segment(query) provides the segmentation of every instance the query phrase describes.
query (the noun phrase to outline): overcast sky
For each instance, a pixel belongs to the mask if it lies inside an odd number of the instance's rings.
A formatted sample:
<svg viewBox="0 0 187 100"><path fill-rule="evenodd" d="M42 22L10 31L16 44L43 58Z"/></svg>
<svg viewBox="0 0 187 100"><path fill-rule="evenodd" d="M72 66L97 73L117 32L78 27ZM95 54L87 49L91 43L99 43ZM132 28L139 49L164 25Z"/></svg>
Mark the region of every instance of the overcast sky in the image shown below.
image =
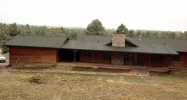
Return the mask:
<svg viewBox="0 0 187 100"><path fill-rule="evenodd" d="M70 26L75 27L86 27L91 21L95 19L99 19L102 23L105 28L116 28L122 23L129 29L157 30L170 31L187 31L187 0L0 0L0 22L7 23L11 23L15 22L19 24L39 25L54 26L61 26L66 27Z"/></svg>

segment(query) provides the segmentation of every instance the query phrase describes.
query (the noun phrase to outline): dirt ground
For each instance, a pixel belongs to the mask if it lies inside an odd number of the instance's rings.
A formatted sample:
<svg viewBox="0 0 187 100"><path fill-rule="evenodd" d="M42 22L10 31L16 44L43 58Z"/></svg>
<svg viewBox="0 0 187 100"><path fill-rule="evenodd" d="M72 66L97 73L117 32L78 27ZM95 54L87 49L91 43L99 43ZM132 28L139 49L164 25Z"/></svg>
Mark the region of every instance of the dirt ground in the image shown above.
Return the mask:
<svg viewBox="0 0 187 100"><path fill-rule="evenodd" d="M66 67L62 68L39 69L35 70L31 69L17 69L0 67L0 99L3 100L187 100L187 76L186 72L183 73L179 72L172 74L151 74L147 72L137 71L128 72L124 73L116 73L96 72L72 71ZM31 84L30 80L34 77L40 77L41 84L33 82Z"/></svg>

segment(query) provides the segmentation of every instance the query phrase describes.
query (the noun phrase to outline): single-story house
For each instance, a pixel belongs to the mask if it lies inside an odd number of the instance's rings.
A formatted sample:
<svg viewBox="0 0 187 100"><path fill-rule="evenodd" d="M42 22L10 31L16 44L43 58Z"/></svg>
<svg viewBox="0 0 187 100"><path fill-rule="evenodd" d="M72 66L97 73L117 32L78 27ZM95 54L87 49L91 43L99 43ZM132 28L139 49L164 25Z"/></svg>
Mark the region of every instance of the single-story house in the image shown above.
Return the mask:
<svg viewBox="0 0 187 100"><path fill-rule="evenodd" d="M76 40L71 40L65 37L45 36L18 35L13 38L9 41L4 44L4 46L8 46L10 55L9 60L10 58L10 65L19 64L55 64L62 61L82 62L91 63L113 64L118 65L140 66L159 67L166 67L171 66L174 68L187 68L187 40L181 39L160 39L152 38L132 37L128 37L127 38L125 34L115 33L111 36L83 35Z"/></svg>

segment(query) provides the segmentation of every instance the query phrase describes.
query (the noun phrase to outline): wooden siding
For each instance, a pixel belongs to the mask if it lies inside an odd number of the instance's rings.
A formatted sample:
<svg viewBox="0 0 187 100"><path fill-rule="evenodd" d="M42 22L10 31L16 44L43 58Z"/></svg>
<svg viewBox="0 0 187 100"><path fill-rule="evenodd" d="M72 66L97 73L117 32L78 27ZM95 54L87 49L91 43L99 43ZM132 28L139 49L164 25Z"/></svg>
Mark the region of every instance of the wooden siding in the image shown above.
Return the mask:
<svg viewBox="0 0 187 100"><path fill-rule="evenodd" d="M57 49L47 48L21 47L11 46L10 49L10 64L13 65L17 63L15 62L19 60L18 64L52 64L56 63L60 61L60 55ZM131 53L131 57L133 57L128 60L124 60L124 65L130 65L131 60L132 62L132 66L136 65L141 66L160 67L167 67L171 65L175 68L177 69L182 68L187 68L187 53L179 53L180 55L180 60L178 61L171 61L171 55L161 55L161 60L151 60L151 54L135 54ZM111 59L105 59L104 56L104 51L93 51L94 53L94 59L93 61L93 56L86 56L85 50L81 50L80 53L80 62L85 62L92 63L92 62L96 63L111 64Z"/></svg>
<svg viewBox="0 0 187 100"><path fill-rule="evenodd" d="M94 63L101 63L106 64L110 64L110 59L105 59L104 56L104 51L93 51L94 53ZM91 63L92 61L93 56L87 56L85 55L85 51L83 50L81 51L80 52L80 62L87 62Z"/></svg>
<svg viewBox="0 0 187 100"><path fill-rule="evenodd" d="M124 65L130 65L130 59L128 60L124 60Z"/></svg>
<svg viewBox="0 0 187 100"><path fill-rule="evenodd" d="M124 65L130 65L130 60L132 60L132 65L139 66L145 66L150 67L148 66L153 67L166 67L170 66L171 62L170 61L170 57L172 56L168 55L161 55L161 59L159 60L151 60L151 54L132 54L131 58L129 60L125 60L124 63Z"/></svg>
<svg viewBox="0 0 187 100"><path fill-rule="evenodd" d="M151 60L151 54L132 54L131 58L128 60L124 60L124 65L130 65L130 61L132 60L132 66L145 66L149 67L147 66L154 67L169 67L170 65L174 67L175 68L187 68L187 53L180 53L180 61L171 61L171 55L161 55L161 59L159 60ZM109 64L111 63L110 59L104 59L104 51L94 51L94 63L98 63ZM85 51L80 51L80 62L85 62L92 63L93 56L87 56L85 55Z"/></svg>
<svg viewBox="0 0 187 100"><path fill-rule="evenodd" d="M151 54L138 54L138 64L142 65L143 66L158 67L166 67L170 66L170 62L171 63L170 61L171 57L170 55L161 55L161 59L159 60L152 60L151 58Z"/></svg>
<svg viewBox="0 0 187 100"><path fill-rule="evenodd" d="M24 47L10 47L10 64L12 65L16 64L16 60L18 63L19 64L52 64L57 63L57 49L45 48L40 48Z"/></svg>
<svg viewBox="0 0 187 100"><path fill-rule="evenodd" d="M151 54L137 54L137 58L135 61L135 54L132 54L132 65L147 66L149 66L149 60L150 62L150 67L167 67L171 65L172 66L175 68L187 68L187 53L179 53L180 55L180 61L172 61L171 59L171 55L161 55L161 60L151 60ZM130 65L130 60L125 60L124 63L124 65Z"/></svg>
<svg viewBox="0 0 187 100"><path fill-rule="evenodd" d="M179 53L180 55L180 60L178 61L172 61L172 66L175 68L187 68L187 53Z"/></svg>

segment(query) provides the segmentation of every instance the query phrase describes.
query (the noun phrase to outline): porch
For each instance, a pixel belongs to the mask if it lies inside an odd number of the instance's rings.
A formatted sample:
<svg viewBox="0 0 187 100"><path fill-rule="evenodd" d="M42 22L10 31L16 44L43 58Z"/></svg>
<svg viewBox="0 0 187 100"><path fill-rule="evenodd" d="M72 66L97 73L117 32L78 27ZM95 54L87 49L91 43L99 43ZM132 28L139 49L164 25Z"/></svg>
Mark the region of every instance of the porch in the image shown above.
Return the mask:
<svg viewBox="0 0 187 100"><path fill-rule="evenodd" d="M138 70L147 71L154 73L165 73L169 72L169 69L166 67L155 67L139 66L134 66L124 65L120 65L104 64L94 63L90 63L76 62L77 63L69 62L61 62L57 63L57 66L62 67L64 67L62 66L67 67L79 68L86 69L91 69L106 70L110 70L117 71L126 72L134 70Z"/></svg>
<svg viewBox="0 0 187 100"><path fill-rule="evenodd" d="M115 65L120 66L125 66L128 68L134 68L130 66L139 66L141 70L142 68L142 67L146 66L145 68L163 67L173 66L172 62L171 55L155 54L135 53L121 52L114 52L100 51L82 50L77 50L61 49L58 54L58 57L56 58L61 58L56 62L62 62L87 63L91 63L95 65L100 64L107 64L111 66L115 67Z"/></svg>

